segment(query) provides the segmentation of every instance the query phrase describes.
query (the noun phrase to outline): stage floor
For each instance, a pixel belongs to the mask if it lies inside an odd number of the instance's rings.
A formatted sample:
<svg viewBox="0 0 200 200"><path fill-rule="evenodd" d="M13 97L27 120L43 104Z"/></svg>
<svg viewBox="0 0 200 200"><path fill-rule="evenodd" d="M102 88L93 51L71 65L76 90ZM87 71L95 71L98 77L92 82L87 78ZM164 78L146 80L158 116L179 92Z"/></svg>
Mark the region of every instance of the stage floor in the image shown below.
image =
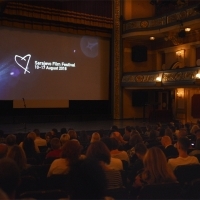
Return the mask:
<svg viewBox="0 0 200 200"><path fill-rule="evenodd" d="M59 132L61 128L67 128L65 129L72 128L76 130L76 131L89 130L96 130L96 131L101 129L105 130L109 130L113 125L119 126L117 127L121 129L126 127L124 126L129 126L144 125L145 123L141 120L133 121L135 120L107 120L103 121L72 121L66 122L46 123L29 123L25 124L21 123L15 124L0 124L0 130L3 130L5 135L6 134L26 133L27 133L31 131L36 128L40 130L41 133L45 133L49 131L53 128L56 128Z"/></svg>

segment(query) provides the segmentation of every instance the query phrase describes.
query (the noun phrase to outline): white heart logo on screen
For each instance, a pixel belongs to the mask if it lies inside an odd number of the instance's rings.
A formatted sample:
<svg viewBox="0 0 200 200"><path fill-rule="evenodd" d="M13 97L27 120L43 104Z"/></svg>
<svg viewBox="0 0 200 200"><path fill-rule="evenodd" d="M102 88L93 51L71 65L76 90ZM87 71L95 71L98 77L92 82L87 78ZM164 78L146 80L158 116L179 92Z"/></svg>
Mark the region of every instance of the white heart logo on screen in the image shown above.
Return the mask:
<svg viewBox="0 0 200 200"><path fill-rule="evenodd" d="M32 55L28 54L23 57L19 56L20 55L15 55L15 61L19 67L20 66L23 70L24 68L24 74L26 74L26 72L30 73L30 71L28 71L28 67L31 56Z"/></svg>

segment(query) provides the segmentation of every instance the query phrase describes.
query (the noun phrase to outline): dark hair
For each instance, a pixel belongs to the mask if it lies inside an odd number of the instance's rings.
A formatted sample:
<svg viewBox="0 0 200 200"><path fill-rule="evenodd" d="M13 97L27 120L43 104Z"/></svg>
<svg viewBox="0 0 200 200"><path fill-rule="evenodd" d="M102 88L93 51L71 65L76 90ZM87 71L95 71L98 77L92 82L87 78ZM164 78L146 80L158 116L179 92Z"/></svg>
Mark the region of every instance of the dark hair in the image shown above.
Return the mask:
<svg viewBox="0 0 200 200"><path fill-rule="evenodd" d="M145 144L143 143L139 143L135 145L135 153L142 154L140 155L145 155L147 151L147 148Z"/></svg>
<svg viewBox="0 0 200 200"><path fill-rule="evenodd" d="M54 150L59 149L61 147L61 143L59 139L57 138L52 138L50 142L51 148Z"/></svg>
<svg viewBox="0 0 200 200"><path fill-rule="evenodd" d="M6 143L8 146L12 146L16 144L16 136L13 134L9 134L6 138Z"/></svg>
<svg viewBox="0 0 200 200"><path fill-rule="evenodd" d="M187 151L189 149L190 145L190 140L186 137L180 137L178 140L178 142L182 150Z"/></svg>
<svg viewBox="0 0 200 200"><path fill-rule="evenodd" d="M95 159L99 161L102 161L108 164L110 164L111 155L109 150L107 146L101 141L97 141L92 143L91 143L88 148L86 153L86 157L93 159Z"/></svg>
<svg viewBox="0 0 200 200"><path fill-rule="evenodd" d="M125 129L126 130L129 132L133 131L132 130L132 127L130 126L126 126Z"/></svg>
<svg viewBox="0 0 200 200"><path fill-rule="evenodd" d="M71 169L69 173L69 180L70 184L69 187L69 191L70 199L103 199L105 195L106 185L106 179L104 171L97 161L92 159L86 158L87 159L80 160L71 166Z"/></svg>
<svg viewBox="0 0 200 200"><path fill-rule="evenodd" d="M61 157L64 158L66 158L69 162L71 164L77 161L79 158L81 154L81 145L78 143L80 142L69 140L63 145L62 150Z"/></svg>
<svg viewBox="0 0 200 200"><path fill-rule="evenodd" d="M20 171L15 161L9 158L4 158L0 159L0 188L9 196L13 195L19 183L20 179Z"/></svg>

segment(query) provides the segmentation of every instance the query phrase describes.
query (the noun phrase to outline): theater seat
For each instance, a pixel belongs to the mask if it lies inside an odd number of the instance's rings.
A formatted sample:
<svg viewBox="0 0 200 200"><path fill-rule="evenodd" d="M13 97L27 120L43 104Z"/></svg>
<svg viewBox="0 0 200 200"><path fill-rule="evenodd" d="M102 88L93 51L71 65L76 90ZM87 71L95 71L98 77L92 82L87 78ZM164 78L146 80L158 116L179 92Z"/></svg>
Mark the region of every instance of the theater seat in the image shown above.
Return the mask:
<svg viewBox="0 0 200 200"><path fill-rule="evenodd" d="M142 187L137 198L140 199L181 199L182 191L181 185L178 183L167 183L163 184L158 184L146 185Z"/></svg>
<svg viewBox="0 0 200 200"><path fill-rule="evenodd" d="M48 199L54 200L55 199L67 199L68 197L68 193L66 191L60 190L43 190L39 191L31 191L25 192L20 195L20 199L29 199L33 198L37 200Z"/></svg>
<svg viewBox="0 0 200 200"><path fill-rule="evenodd" d="M182 184L189 184L194 180L200 178L200 164L192 164L190 165L180 165L175 168L174 173L177 178L178 182Z"/></svg>

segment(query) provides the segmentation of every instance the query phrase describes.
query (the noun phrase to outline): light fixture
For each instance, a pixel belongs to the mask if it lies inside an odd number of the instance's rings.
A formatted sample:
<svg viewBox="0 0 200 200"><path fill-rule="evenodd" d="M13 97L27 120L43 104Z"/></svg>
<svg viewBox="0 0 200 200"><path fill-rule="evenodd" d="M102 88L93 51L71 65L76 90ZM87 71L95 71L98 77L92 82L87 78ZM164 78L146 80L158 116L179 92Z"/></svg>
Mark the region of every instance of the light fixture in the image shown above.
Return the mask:
<svg viewBox="0 0 200 200"><path fill-rule="evenodd" d="M177 88L177 97L182 98L184 97L184 88Z"/></svg>
<svg viewBox="0 0 200 200"><path fill-rule="evenodd" d="M178 58L180 58L184 57L184 50L179 50L175 52L177 53L176 54Z"/></svg>
<svg viewBox="0 0 200 200"><path fill-rule="evenodd" d="M150 39L151 40L155 40L155 37L151 36Z"/></svg>
<svg viewBox="0 0 200 200"><path fill-rule="evenodd" d="M161 77L157 77L156 80L157 82L161 82Z"/></svg>
<svg viewBox="0 0 200 200"><path fill-rule="evenodd" d="M190 32L191 30L191 28L187 27L189 28L185 28L185 32Z"/></svg>
<svg viewBox="0 0 200 200"><path fill-rule="evenodd" d="M196 78L199 79L200 79L200 71L198 71L197 75L196 73Z"/></svg>

